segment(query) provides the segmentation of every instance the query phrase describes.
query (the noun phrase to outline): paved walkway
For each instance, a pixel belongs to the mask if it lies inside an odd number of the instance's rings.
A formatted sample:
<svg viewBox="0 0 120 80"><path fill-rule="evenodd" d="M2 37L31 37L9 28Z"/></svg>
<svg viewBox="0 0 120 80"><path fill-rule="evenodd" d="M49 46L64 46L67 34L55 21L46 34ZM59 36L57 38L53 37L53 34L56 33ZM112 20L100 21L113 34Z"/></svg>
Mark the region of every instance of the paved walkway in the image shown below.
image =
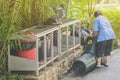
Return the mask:
<svg viewBox="0 0 120 80"><path fill-rule="evenodd" d="M83 76L73 76L72 73L68 74L67 76L62 79L63 80L120 80L120 48L115 50L112 52L112 54L109 65L110 65L110 66L106 68L106 67L101 68L99 69L95 69L92 71Z"/></svg>

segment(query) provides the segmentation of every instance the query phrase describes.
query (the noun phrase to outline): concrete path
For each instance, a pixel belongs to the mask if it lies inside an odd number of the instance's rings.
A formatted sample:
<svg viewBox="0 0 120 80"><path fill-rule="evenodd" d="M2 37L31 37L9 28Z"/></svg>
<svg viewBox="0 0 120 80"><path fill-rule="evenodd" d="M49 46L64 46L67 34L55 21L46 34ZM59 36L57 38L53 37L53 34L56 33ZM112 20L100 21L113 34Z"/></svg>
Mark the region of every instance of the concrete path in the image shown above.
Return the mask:
<svg viewBox="0 0 120 80"><path fill-rule="evenodd" d="M105 68L107 67L104 67L99 69L95 69L92 71L83 76L75 76L71 73L70 73L65 77L61 80L120 80L120 48L115 50L112 52L112 55L109 63L109 67Z"/></svg>

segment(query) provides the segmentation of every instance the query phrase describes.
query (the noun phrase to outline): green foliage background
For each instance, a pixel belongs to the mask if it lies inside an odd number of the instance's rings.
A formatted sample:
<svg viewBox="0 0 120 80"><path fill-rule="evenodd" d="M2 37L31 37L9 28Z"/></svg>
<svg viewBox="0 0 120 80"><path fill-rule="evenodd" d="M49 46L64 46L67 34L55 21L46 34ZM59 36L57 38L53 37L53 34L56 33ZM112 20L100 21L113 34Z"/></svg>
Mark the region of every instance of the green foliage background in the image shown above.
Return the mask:
<svg viewBox="0 0 120 80"><path fill-rule="evenodd" d="M94 6L91 5L93 5L100 2L102 0L0 0L0 71L5 71L6 67L7 55L7 47L10 42L11 36L14 34L19 34L20 30L23 29L33 26L37 26L38 25L43 24L43 22L54 15L55 13L53 9L53 8L57 7L61 5L63 5L64 8L67 12L67 19L75 19L86 20L86 22L92 16L92 13ZM111 6L107 5L109 6L97 6L96 9L98 9L102 10L104 15L109 18L112 24L116 34L117 38L120 38L120 31L119 27L120 23L120 5L115 6ZM93 21L93 17L92 20L90 19L92 21ZM89 15L90 13L91 15ZM91 26L92 28L92 25Z"/></svg>
<svg viewBox="0 0 120 80"><path fill-rule="evenodd" d="M54 15L55 13L53 9L54 8L61 5L61 4L65 6L63 7L66 7L68 2L70 1L68 0L53 0L55 1L51 0L0 0L0 71L5 71L6 67L7 56L8 50L7 52L8 44L10 44L10 40L14 33L15 34L20 34L20 30L23 29L30 27L35 26L42 24L43 24L43 22ZM11 46L13 45L12 43Z"/></svg>
<svg viewBox="0 0 120 80"><path fill-rule="evenodd" d="M69 8L69 12L68 10L69 13L67 17L71 19L81 19L79 20L83 19L81 20L86 19L88 18L88 7L85 5L88 5L87 1L88 2L87 0L72 0L70 3Z"/></svg>

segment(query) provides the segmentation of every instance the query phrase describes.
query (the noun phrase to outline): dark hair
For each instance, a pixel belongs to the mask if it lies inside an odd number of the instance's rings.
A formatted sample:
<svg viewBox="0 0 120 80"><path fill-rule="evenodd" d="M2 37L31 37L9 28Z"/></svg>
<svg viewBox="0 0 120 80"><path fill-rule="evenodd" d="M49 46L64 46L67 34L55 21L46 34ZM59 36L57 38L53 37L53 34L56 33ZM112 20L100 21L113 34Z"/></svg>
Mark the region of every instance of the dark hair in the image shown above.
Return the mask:
<svg viewBox="0 0 120 80"><path fill-rule="evenodd" d="M95 11L94 13L94 17L96 17L100 15L102 15L101 11L97 10L99 11Z"/></svg>

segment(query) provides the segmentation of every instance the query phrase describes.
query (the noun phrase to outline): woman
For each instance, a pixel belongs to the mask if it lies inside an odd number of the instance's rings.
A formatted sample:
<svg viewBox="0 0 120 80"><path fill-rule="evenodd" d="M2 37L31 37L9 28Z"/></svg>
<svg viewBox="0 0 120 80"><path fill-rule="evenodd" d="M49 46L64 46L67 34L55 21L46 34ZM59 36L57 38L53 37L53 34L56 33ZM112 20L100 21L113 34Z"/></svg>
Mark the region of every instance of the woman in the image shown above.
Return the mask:
<svg viewBox="0 0 120 80"><path fill-rule="evenodd" d="M97 59L97 63L96 67L99 68L101 68L101 59L104 55L105 57L105 61L104 66L107 67L109 66L109 63L108 63L111 53L112 47L112 43L115 38L115 35L111 25L109 21L106 17L102 16L101 11L95 11L94 14L95 20L94 21L93 32L92 36L97 36L98 37L97 40L96 53Z"/></svg>

